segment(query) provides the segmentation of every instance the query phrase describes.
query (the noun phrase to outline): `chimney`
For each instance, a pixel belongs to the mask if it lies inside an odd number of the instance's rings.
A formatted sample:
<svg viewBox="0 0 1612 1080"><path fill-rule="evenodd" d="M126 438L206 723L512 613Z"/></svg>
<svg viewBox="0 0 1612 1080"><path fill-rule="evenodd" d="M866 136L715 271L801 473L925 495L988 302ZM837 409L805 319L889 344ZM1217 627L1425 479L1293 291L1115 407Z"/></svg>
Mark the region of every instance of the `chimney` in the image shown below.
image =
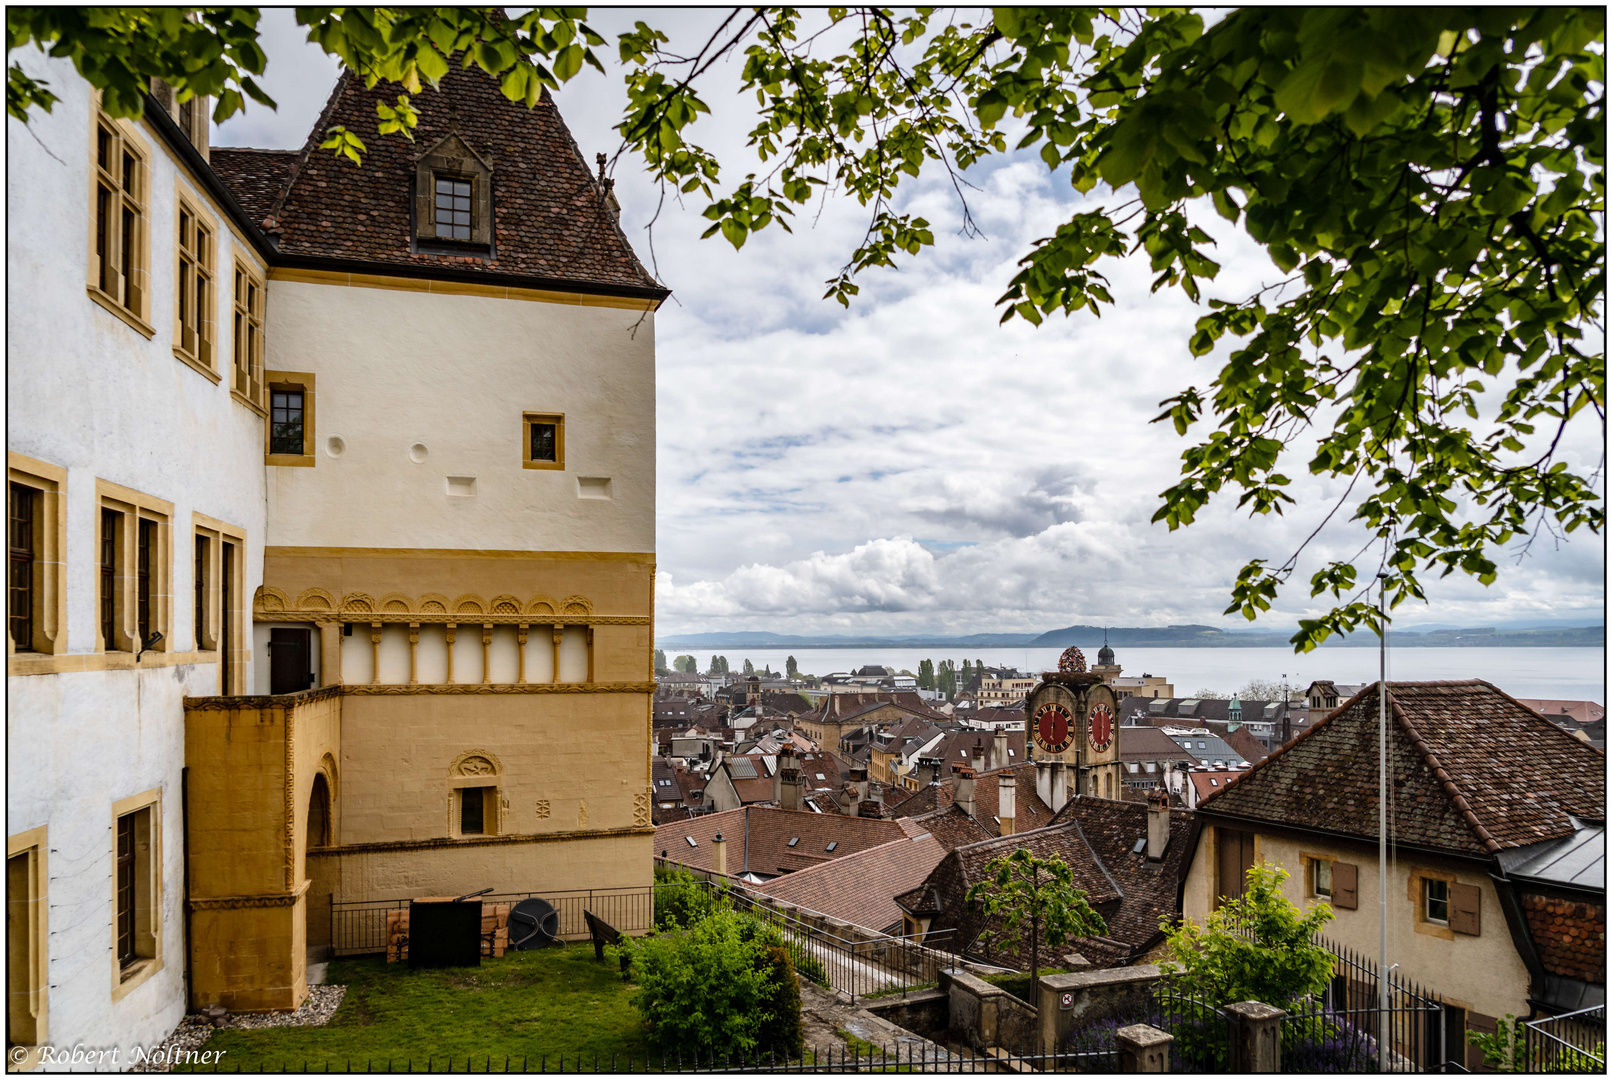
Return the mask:
<svg viewBox="0 0 1612 1080"><path fill-rule="evenodd" d="M939 781L942 763L941 759L932 757L922 757L918 759L917 772L917 780L922 787Z"/></svg>
<svg viewBox="0 0 1612 1080"><path fill-rule="evenodd" d="M972 751L971 760L971 766L976 773L985 771L985 751L982 742L977 738Z"/></svg>
<svg viewBox="0 0 1612 1080"><path fill-rule="evenodd" d="M1008 768L1010 761L1008 750L1008 742L1005 730L998 728L993 739L991 759L991 769L997 769Z"/></svg>
<svg viewBox="0 0 1612 1080"><path fill-rule="evenodd" d="M1052 801L1051 782L1051 770L1052 760L1036 760L1035 765L1035 780L1036 794L1042 801L1050 806Z"/></svg>
<svg viewBox="0 0 1612 1080"><path fill-rule="evenodd" d="M785 747L778 760L778 769L775 779L775 792L779 806L786 810L800 810L802 798L802 778L796 759L791 748Z"/></svg>
<svg viewBox="0 0 1612 1080"><path fill-rule="evenodd" d="M975 817L975 793L976 777L975 770L968 766L954 766L953 771L954 797L955 804L971 817Z"/></svg>
<svg viewBox="0 0 1612 1080"><path fill-rule="evenodd" d="M613 218L619 219L620 205L613 191L614 183L613 179L607 177L605 173L607 158L604 153L597 153L596 160L598 171L597 184L606 206Z"/></svg>
<svg viewBox="0 0 1612 1080"><path fill-rule="evenodd" d="M713 862L713 871L720 875L726 875L727 871L726 850L726 842L719 831L712 840Z"/></svg>
<svg viewBox="0 0 1612 1080"><path fill-rule="evenodd" d="M848 816L859 816L859 808L861 803L868 798L869 784L867 767L858 766L850 769L848 773L849 781L852 792L845 811Z"/></svg>
<svg viewBox="0 0 1612 1080"><path fill-rule="evenodd" d="M998 814L1001 836L1011 835L1014 831L1015 803L1016 790L1014 776L1010 773L999 776Z"/></svg>
<svg viewBox="0 0 1612 1080"><path fill-rule="evenodd" d="M1051 765L1050 788L1051 799L1047 800L1054 814L1063 808L1068 796L1068 770L1066 764L1061 760L1055 760Z"/></svg>
<svg viewBox="0 0 1612 1080"><path fill-rule="evenodd" d="M1168 795L1161 791L1154 797L1150 797L1148 803L1147 857L1150 862L1160 861L1168 844L1170 829Z"/></svg>

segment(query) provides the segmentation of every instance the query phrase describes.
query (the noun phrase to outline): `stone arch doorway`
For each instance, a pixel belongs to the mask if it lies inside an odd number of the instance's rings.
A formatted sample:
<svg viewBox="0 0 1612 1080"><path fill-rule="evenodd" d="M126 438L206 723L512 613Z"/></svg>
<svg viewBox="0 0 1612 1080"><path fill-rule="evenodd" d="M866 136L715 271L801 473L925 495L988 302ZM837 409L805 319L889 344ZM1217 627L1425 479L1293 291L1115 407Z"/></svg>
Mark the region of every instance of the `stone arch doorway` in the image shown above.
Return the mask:
<svg viewBox="0 0 1612 1080"><path fill-rule="evenodd" d="M315 774L309 803L307 845L309 849L328 847L331 843L331 799L329 785L323 773Z"/></svg>
<svg viewBox="0 0 1612 1080"><path fill-rule="evenodd" d="M331 950L331 903L337 868L337 857L331 849L335 843L335 829L333 791L333 773L328 759L313 777L307 808L304 867L311 884L305 896L305 938L309 963L321 962L329 958Z"/></svg>

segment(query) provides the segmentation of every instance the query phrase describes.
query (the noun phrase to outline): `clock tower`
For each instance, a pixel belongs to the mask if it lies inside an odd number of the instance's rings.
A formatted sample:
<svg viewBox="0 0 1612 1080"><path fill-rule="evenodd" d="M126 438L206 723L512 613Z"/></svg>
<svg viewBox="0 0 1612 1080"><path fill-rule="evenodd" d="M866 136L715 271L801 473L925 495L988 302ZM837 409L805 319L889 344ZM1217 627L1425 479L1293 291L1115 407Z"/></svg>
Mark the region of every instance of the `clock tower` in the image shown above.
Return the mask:
<svg viewBox="0 0 1612 1080"><path fill-rule="evenodd" d="M1118 699L1100 672L1088 670L1081 650L1071 647L1060 658L1058 671L1043 673L1042 680L1026 699L1027 742L1032 746L1038 772L1037 790L1055 811L1062 806L1066 794L1119 798L1121 780Z"/></svg>

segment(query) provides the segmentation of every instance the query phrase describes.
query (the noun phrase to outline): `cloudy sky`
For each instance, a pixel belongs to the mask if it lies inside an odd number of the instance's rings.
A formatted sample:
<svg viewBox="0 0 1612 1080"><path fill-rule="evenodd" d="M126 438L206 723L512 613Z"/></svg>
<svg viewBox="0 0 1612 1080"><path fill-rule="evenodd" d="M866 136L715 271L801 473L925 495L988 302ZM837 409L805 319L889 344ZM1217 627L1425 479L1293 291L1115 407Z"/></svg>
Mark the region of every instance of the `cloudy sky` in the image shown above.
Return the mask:
<svg viewBox="0 0 1612 1080"><path fill-rule="evenodd" d="M1341 494L1342 484L1303 477L1291 490L1300 503L1285 516L1249 520L1224 499L1176 534L1149 523L1187 442L1151 420L1163 398L1211 378L1213 358L1191 359L1185 345L1200 310L1177 292L1150 293L1146 262L1107 267L1118 303L1102 315L999 326L996 304L1025 252L1080 206L1084 199L1030 154L996 158L970 172L969 208L984 237L961 237L961 207L943 176L926 176L903 192L901 208L930 220L938 246L894 271L869 272L850 311L819 297L866 227L866 211L851 198L831 198L796 219L794 235L768 229L736 252L721 238L701 241L703 202L666 203L649 235L660 194L626 156L615 171L626 233L674 295L658 316L658 633L759 629L790 633L954 633L1039 631L1078 622L1142 625L1194 622L1243 629L1248 623L1221 615L1237 572L1248 558L1285 559ZM1462 577L1431 584L1427 608L1402 609L1398 623L1474 625L1566 619L1603 621L1605 561L1600 538L1585 536L1559 548L1544 537L1521 562L1505 556L1500 582L1486 589ZM277 113L258 107L215 130L216 145L300 147L327 95L337 70L279 10L266 13L267 90L280 101ZM624 103L618 68L608 78L588 69L555 97L585 157L618 148L610 130ZM742 177L749 110L736 94L737 62L710 71L704 97L714 110L694 136ZM1200 222L1217 238L1223 271L1207 293L1237 298L1280 276L1255 244L1212 213ZM1279 629L1314 611L1303 583L1323 559L1354 554L1364 535L1345 526L1324 533L1268 622ZM600 11L591 23L609 38L641 16L692 49L721 13ZM1600 428L1586 421L1564 443L1571 466L1592 468L1602 457ZM1301 478L1306 454L1287 473Z"/></svg>

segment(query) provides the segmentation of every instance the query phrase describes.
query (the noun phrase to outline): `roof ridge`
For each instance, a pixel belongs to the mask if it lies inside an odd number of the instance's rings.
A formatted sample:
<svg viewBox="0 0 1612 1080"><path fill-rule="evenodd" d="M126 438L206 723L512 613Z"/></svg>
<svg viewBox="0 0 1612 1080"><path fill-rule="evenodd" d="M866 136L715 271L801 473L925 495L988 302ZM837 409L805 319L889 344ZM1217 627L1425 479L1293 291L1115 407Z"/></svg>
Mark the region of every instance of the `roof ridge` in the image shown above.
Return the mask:
<svg viewBox="0 0 1612 1080"><path fill-rule="evenodd" d="M1575 742L1583 742L1570 732L1556 724L1536 710L1524 704L1517 698L1500 688L1483 680L1478 680L1526 712L1530 721L1541 722L1551 731L1575 740ZM1545 701L1551 700L1574 701L1581 699L1535 699ZM1605 750L1591 746L1591 748L1605 755Z"/></svg>
<svg viewBox="0 0 1612 1080"><path fill-rule="evenodd" d="M1282 756L1305 740L1330 724L1359 698L1377 684L1372 683L1365 686L1346 701L1315 723L1308 726L1297 736L1278 747L1258 762L1252 763L1249 769L1243 770L1230 781L1226 786L1215 791L1198 803L1198 807L1202 807L1243 781L1247 777L1254 774Z"/></svg>
<svg viewBox="0 0 1612 1080"><path fill-rule="evenodd" d="M1476 837L1490 853L1498 852L1505 846L1495 839L1481 823L1454 779L1444 767L1390 692L1386 695L1395 718L1442 786L1450 799ZM1483 680L1471 680L1473 684Z"/></svg>
<svg viewBox="0 0 1612 1080"><path fill-rule="evenodd" d="M280 217L287 199L311 154L321 133L328 128L327 122L344 92L352 73L343 66L328 98L306 140L279 194L271 206L269 216L277 228L281 226Z"/></svg>

